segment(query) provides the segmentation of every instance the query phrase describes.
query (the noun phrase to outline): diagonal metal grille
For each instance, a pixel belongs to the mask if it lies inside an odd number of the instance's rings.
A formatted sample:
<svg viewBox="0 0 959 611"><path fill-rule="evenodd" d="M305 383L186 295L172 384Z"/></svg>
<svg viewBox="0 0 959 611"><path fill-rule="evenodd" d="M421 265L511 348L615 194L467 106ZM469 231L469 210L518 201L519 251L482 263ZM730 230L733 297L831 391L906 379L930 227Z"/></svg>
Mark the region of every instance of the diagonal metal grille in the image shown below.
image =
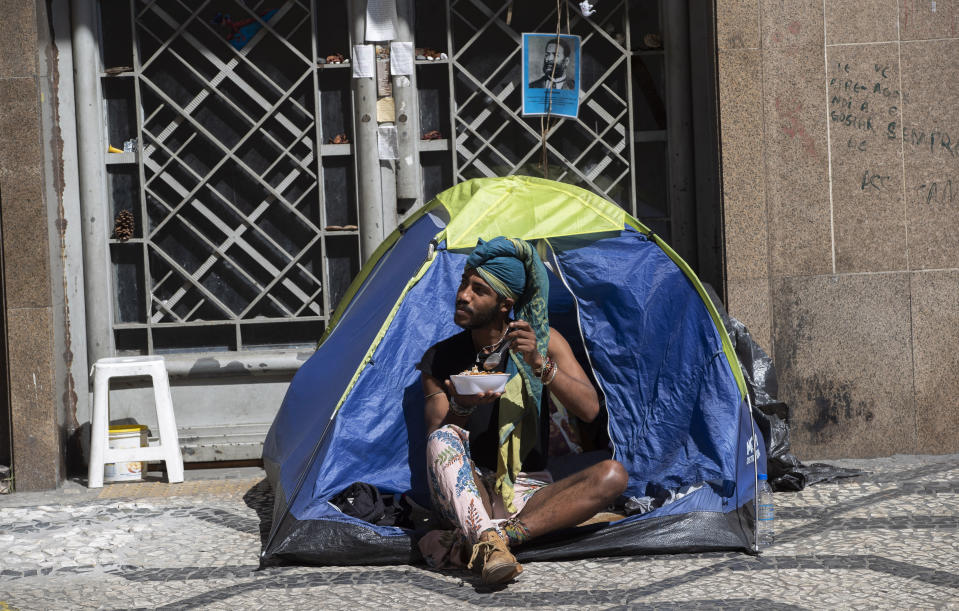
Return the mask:
<svg viewBox="0 0 959 611"><path fill-rule="evenodd" d="M144 352L184 349L245 349L244 333L255 326L285 323L315 323L277 334L292 344L312 344L343 289L343 261L352 274L359 270L356 231L326 232L327 217L356 219L355 212L335 208L353 205L349 196L341 202L327 202L323 179L320 79L317 64L318 21L315 0L264 1L260 0L130 0L138 135L142 236L135 241L142 250L142 263L127 255L118 258L118 333L136 332L127 349ZM120 278L120 263L139 268L139 279ZM196 327L199 340L184 342L184 327ZM328 269L328 249L338 258L333 273ZM167 329L176 329L168 341L160 339ZM134 299L142 303L133 308L124 303Z"/></svg>
<svg viewBox="0 0 959 611"><path fill-rule="evenodd" d="M356 165L351 144L327 144L332 137L350 131L353 117L349 67L317 63L321 57L350 50L349 4L310 0L129 0L113 3L127 12L101 10L105 40L123 28L128 50L117 71L102 74L108 118L110 139L138 137L139 153L111 163L108 173L114 215L124 209L135 216L135 236L110 239L115 291L114 336L119 353L230 349L312 345L359 266ZM582 39L580 118L551 121L546 148L550 178L579 185L616 202L668 238L670 224L663 45L646 43L644 36L660 33L662 0L604 0L599 14L586 20L571 0L556 4L494 0L415 0L415 45L445 49L448 61L418 61L414 80L423 134L438 129L443 139L419 143L424 195L431 196L453 184L476 177L542 173L541 119L521 117L521 33L555 31L558 18Z"/></svg>
<svg viewBox="0 0 959 611"><path fill-rule="evenodd" d="M456 142L455 180L519 173L542 176L541 119L521 116L521 32L547 32L556 30L557 8L549 3L514 3L507 0L450 0L450 37ZM631 31L630 7L641 2L604 2L598 20L583 19L573 2L562 1L561 9L562 30L566 32L568 3L569 32L582 37L580 112L579 119L552 119L546 143L550 178L578 185L601 194L640 217L647 216L642 195L637 209L635 127L633 113L634 107L662 106L661 91L634 87L636 63L644 74L646 65L637 57L658 55L661 63L661 50L642 49ZM646 135L645 141L666 140L661 127L654 136ZM664 208L661 201L653 207ZM634 100L634 88L640 93Z"/></svg>
<svg viewBox="0 0 959 611"><path fill-rule="evenodd" d="M304 105L313 103L305 82L312 84L313 64L304 52L286 42L296 30L309 22L309 8L289 1L252 38L238 53L218 39L220 50L193 32L212 27L201 16L206 3L199 4L181 24L167 9L168 4L154 2L137 17L138 31L146 45L139 76L144 114L152 119L143 125L145 190L155 206L149 219L151 255L171 264L170 272L177 276L167 290L155 286L153 299L163 305L151 310L151 322L187 322L202 314L230 320L245 316L262 300L269 301L272 316L292 316L304 309L318 316L323 310L311 297L323 284L299 262L319 236L318 220L305 215L300 207L307 195L317 193L317 175L313 168L313 118ZM284 53L277 58L287 69L276 79L242 79L235 68L269 40L281 41ZM172 261L183 260L184 242L195 243L195 265L186 268ZM149 27L158 21L176 31L174 36L159 38ZM203 297L177 317L180 300L195 295ZM295 269L308 284L299 286L288 273ZM286 225L300 229L294 237L278 230ZM251 18L262 19L254 9L238 4ZM296 147L306 152L305 158L290 153ZM167 169L173 161L183 178ZM182 142L174 152L169 149L173 142ZM156 49L151 48L146 38L156 40ZM278 31L285 24L292 32ZM160 180L164 188L152 188ZM206 302L214 309L199 307Z"/></svg>

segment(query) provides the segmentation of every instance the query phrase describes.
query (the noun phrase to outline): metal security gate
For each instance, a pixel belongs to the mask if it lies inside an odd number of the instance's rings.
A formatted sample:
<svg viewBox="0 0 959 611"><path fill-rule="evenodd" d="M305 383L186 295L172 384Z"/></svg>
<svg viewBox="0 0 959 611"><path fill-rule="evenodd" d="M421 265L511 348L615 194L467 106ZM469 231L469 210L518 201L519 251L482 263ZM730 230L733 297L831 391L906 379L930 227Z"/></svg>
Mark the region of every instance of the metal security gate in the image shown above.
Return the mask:
<svg viewBox="0 0 959 611"><path fill-rule="evenodd" d="M643 166L657 165L662 175L666 131L663 92L662 50L657 2L636 2L632 12L642 14L644 26L634 34L627 2L603 3L597 20L583 19L576 10L570 12L569 32L582 36L581 110L579 120L554 120L546 135L550 178L583 186L617 203L631 212L650 220L668 221L666 211L655 206L663 201L660 184L637 197L637 156L648 143ZM456 179L518 173L542 176L540 119L521 118L520 33L554 31L558 20L566 34L565 5L558 18L556 8L542 10L551 3L519 3L460 0L451 2L450 41L452 48L457 141ZM641 73L650 86L647 90L632 86L633 72ZM642 33L657 33L652 47L642 47Z"/></svg>
<svg viewBox="0 0 959 611"><path fill-rule="evenodd" d="M108 156L108 181L118 230L110 239L116 282L116 315L113 327L118 352L238 351L275 346L309 346L322 332L325 319L359 266L355 201L350 195L348 169L338 158L349 153L349 145L325 147L324 141L343 131L344 119L327 123L316 118L330 116L322 92L328 81L341 85L345 81L317 62L319 31L314 3L291 0L273 5L263 2L130 2L124 12L120 2L100 3L105 22L103 91L110 144L119 149L124 141L136 139L136 151ZM334 94L332 114L349 113L349 102ZM124 217L130 229L119 236Z"/></svg>
<svg viewBox="0 0 959 611"><path fill-rule="evenodd" d="M394 75L395 124L413 159L412 171L398 161L368 160L363 138L383 120L377 98L366 100L351 77L350 50L362 32L363 2L303 0L82 0L95 6L99 45L97 97L101 104L99 148L120 151L105 154L101 173L106 203L102 211L84 203L89 227L94 216L107 214L112 232L99 235L110 266L104 270L85 242L87 299L90 358L120 354L164 354L173 377L181 436L199 440L187 460L254 458L291 374L308 355L369 249L365 210L371 204L384 208L382 234L436 193L469 178L515 174L542 176L540 119L520 117L520 33L556 31L557 4L503 0L397 0L399 40L412 38L419 57L407 84ZM692 126L689 30L695 22L686 4L656 0L602 0L594 17L585 19L571 1L559 4L562 28L582 37L580 118L550 122L546 145L550 178L576 184L615 201L673 244L696 267L697 250L697 187L692 139L709 121ZM149 423L144 388L115 391L119 415Z"/></svg>
<svg viewBox="0 0 959 611"><path fill-rule="evenodd" d="M454 183L477 177L522 174L544 176L583 187L616 202L665 239L709 282L722 291L723 280L717 108L715 85L714 4L705 0L604 0L594 3L597 13L585 19L574 2L515 2L511 0L422 0L417 2L417 38L450 49L445 82L429 67L430 86L438 91L429 100L450 96L433 116L420 107L425 122L451 125L455 145L446 162ZM552 119L546 132L547 168L542 164L542 120L521 117L521 36L523 32L555 33L556 29L581 36L582 45L579 119ZM424 100L423 69L419 74L420 96Z"/></svg>

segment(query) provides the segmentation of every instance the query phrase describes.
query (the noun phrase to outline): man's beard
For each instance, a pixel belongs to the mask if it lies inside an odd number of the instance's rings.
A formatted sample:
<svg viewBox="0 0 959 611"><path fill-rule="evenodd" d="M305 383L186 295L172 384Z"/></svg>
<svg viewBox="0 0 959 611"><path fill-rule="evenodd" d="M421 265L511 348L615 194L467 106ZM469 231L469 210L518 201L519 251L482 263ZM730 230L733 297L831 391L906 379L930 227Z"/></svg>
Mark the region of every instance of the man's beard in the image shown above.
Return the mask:
<svg viewBox="0 0 959 611"><path fill-rule="evenodd" d="M554 80L563 78L565 74L565 68L562 64L557 64L555 70L555 75L553 72L554 63L544 59L543 67L543 71L547 78Z"/></svg>
<svg viewBox="0 0 959 611"><path fill-rule="evenodd" d="M488 325L494 321L497 309L496 305L485 311L478 312L473 308L458 303L457 306L467 313L471 317L468 323L460 325L465 329L471 330L481 328Z"/></svg>

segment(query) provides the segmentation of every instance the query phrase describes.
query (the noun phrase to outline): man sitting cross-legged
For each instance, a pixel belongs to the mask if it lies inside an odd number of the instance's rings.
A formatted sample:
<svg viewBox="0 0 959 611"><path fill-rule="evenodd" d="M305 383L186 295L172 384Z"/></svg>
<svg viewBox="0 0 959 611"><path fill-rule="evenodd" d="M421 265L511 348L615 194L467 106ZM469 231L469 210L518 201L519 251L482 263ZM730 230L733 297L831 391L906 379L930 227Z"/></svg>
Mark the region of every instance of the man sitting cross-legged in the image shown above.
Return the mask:
<svg viewBox="0 0 959 611"><path fill-rule="evenodd" d="M570 413L590 423L599 413L598 395L562 335L548 325L546 310L548 282L545 269L534 248L525 241L500 237L485 243L481 240L468 259L456 297L455 323L465 330L429 348L419 365L426 400L427 460L432 507L454 531L430 531L419 543L427 562L436 567L467 565L482 572L483 583L496 584L509 581L523 571L509 548L554 530L578 525L611 504L626 488L628 475L620 463L608 459L554 483L546 468L549 426L546 393L551 393ZM458 394L448 377L477 365L482 371L485 358L502 340L511 344L497 369L512 375L504 393L488 393L466 396ZM512 309L517 320L508 319Z"/></svg>

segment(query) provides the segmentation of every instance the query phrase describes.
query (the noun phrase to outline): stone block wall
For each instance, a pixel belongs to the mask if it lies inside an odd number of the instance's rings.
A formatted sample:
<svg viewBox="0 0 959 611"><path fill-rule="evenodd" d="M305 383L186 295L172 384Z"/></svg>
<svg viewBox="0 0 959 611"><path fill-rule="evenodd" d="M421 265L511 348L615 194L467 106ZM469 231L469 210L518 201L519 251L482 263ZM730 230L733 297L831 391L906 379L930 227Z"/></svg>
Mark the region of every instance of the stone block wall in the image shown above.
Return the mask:
<svg viewBox="0 0 959 611"><path fill-rule="evenodd" d="M748 325L761 344L773 354L780 374L781 396L793 409L792 445L800 458L869 457L905 453L959 453L959 1L855 0L717 0L717 22L729 311Z"/></svg>
<svg viewBox="0 0 959 611"><path fill-rule="evenodd" d="M9 387L1 390L10 394L14 477L17 491L55 488L63 476L62 443L62 413L55 356L55 322L57 318L53 277L59 264L52 264L50 233L52 220L48 214L49 186L52 172L49 139L45 139L44 106L49 104L53 78L46 62L39 57L50 48L45 3L0 0L0 99L0 220L3 232L3 274L6 302L6 338L9 364Z"/></svg>

